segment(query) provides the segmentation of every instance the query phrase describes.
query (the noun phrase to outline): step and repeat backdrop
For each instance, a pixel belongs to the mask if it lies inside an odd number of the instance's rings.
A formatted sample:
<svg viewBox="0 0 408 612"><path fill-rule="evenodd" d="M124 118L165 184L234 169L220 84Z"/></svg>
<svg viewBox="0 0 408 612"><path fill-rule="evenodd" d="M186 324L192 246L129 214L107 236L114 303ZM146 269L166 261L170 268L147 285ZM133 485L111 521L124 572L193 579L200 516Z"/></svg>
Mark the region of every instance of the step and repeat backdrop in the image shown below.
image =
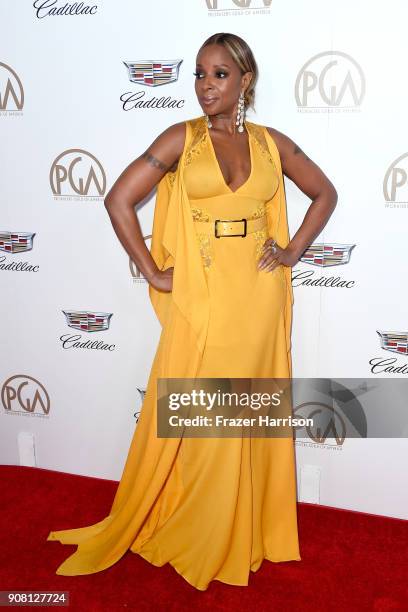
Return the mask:
<svg viewBox="0 0 408 612"><path fill-rule="evenodd" d="M294 377L367 377L374 386L379 379L401 379L408 375L406 286L405 279L408 208L408 152L406 63L408 7L403 0L380 1L276 0L92 0L77 2L59 0L2 0L0 7L0 126L1 174L0 199L1 367L0 462L119 480L137 420L161 329L149 301L148 284L117 240L104 205L104 197L122 170L171 124L203 114L194 92L195 58L201 43L214 32L233 32L243 37L253 50L260 72L252 121L277 128L292 138L326 173L338 190L339 204L326 227L293 269L294 317L292 341ZM311 431L309 438L296 441L299 500L407 519L406 438L349 439L340 435L329 438ZM286 176L285 181L291 235L297 230L311 201ZM155 199L154 192L137 211L147 246L150 242ZM392 401L384 402L384 416L393 419ZM348 398L339 393L338 405Z"/></svg>

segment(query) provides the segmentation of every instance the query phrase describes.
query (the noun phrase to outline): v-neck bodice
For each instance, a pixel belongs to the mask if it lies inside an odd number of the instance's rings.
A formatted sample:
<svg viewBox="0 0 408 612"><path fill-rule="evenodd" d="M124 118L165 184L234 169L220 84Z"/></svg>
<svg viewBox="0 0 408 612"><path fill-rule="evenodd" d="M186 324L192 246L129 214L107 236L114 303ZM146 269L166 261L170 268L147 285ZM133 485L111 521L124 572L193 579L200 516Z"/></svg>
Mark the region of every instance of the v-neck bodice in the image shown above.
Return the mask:
<svg viewBox="0 0 408 612"><path fill-rule="evenodd" d="M224 177L211 140L205 118L201 117L197 125L193 146L189 150L184 171L184 179L188 197L193 200L207 199L213 197L228 196L229 198L245 196L251 199L265 202L271 199L278 186L278 174L266 147L261 143L264 139L263 131L265 128L251 122L245 122L248 131L249 147L251 158L251 171L246 181L234 191L227 184Z"/></svg>
<svg viewBox="0 0 408 612"><path fill-rule="evenodd" d="M233 190L227 183L223 174L219 160L216 153L214 145L212 141L211 136L209 132L208 126L206 125L207 136L207 140L214 158L215 164L218 170L223 181L228 189L232 193L236 193L242 189L251 178L253 172L253 168L254 158L252 148L252 137L251 132L252 131L248 130L248 142L249 152L250 172L246 180L237 188Z"/></svg>

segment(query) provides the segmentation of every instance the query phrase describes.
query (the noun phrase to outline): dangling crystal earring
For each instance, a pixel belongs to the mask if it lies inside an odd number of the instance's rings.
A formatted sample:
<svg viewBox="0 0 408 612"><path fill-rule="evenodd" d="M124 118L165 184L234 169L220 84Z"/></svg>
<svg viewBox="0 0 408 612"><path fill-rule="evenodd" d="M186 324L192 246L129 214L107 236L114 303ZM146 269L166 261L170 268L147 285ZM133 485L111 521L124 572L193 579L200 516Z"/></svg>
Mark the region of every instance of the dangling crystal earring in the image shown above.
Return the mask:
<svg viewBox="0 0 408 612"><path fill-rule="evenodd" d="M206 115L206 119L208 128L212 128L212 124L208 115Z"/></svg>
<svg viewBox="0 0 408 612"><path fill-rule="evenodd" d="M245 117L245 109L244 96L242 91L241 91L238 102L237 116L236 121L236 126L240 126L238 128L238 132L243 133L244 129L243 125Z"/></svg>

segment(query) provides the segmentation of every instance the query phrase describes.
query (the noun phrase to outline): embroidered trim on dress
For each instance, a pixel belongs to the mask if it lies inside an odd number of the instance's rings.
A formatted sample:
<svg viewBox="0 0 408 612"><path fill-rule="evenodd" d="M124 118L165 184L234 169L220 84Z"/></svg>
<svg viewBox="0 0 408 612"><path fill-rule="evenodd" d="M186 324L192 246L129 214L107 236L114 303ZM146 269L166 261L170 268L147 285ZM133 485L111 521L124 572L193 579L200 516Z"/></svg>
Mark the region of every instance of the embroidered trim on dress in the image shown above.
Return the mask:
<svg viewBox="0 0 408 612"><path fill-rule="evenodd" d="M253 232L253 235L256 242L256 248L255 255L257 260L260 260L259 259L263 253L263 248L262 250L263 245L267 239L268 237L267 228L265 227L258 231Z"/></svg>
<svg viewBox="0 0 408 612"><path fill-rule="evenodd" d="M251 132L257 145L259 150L265 159L267 159L275 168L277 171L275 163L269 149L266 139L264 130L267 129L262 126L251 122L246 122L247 127Z"/></svg>
<svg viewBox="0 0 408 612"><path fill-rule="evenodd" d="M266 214L266 208L264 203L261 203L258 207L248 218L249 219L255 219L261 217L265 214Z"/></svg>
<svg viewBox="0 0 408 612"><path fill-rule="evenodd" d="M206 272L210 268L213 258L212 253L212 249L211 236L207 234L197 233L197 237L198 241L204 269Z"/></svg>
<svg viewBox="0 0 408 612"><path fill-rule="evenodd" d="M176 176L177 170L174 172L169 172L167 173L169 185L171 190L173 188Z"/></svg>
<svg viewBox="0 0 408 612"><path fill-rule="evenodd" d="M212 237L208 234L196 232L202 258L204 269L208 269L212 262L212 243L211 241ZM212 220L210 213L204 209L200 208L194 206L190 208L192 213L193 221L199 221L208 222Z"/></svg>
<svg viewBox="0 0 408 612"><path fill-rule="evenodd" d="M202 148L206 141L205 117L197 119L190 122L192 129L192 135L191 142L186 152L185 159L185 166L189 165L197 155L201 152Z"/></svg>
<svg viewBox="0 0 408 612"><path fill-rule="evenodd" d="M195 221L211 221L212 219L210 213L205 210L201 208L191 206L190 208L192 213L193 219Z"/></svg>

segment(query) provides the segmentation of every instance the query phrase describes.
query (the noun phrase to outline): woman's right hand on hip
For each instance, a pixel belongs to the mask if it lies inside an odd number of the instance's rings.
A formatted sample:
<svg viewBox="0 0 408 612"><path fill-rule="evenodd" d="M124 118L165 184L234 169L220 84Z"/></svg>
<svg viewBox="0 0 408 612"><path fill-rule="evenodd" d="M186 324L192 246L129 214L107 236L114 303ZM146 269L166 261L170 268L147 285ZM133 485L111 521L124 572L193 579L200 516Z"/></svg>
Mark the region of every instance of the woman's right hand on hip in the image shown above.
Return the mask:
<svg viewBox="0 0 408 612"><path fill-rule="evenodd" d="M155 289L163 291L171 292L173 283L173 272L174 268L170 267L163 271L159 270L152 276L148 280L149 284L151 284Z"/></svg>

